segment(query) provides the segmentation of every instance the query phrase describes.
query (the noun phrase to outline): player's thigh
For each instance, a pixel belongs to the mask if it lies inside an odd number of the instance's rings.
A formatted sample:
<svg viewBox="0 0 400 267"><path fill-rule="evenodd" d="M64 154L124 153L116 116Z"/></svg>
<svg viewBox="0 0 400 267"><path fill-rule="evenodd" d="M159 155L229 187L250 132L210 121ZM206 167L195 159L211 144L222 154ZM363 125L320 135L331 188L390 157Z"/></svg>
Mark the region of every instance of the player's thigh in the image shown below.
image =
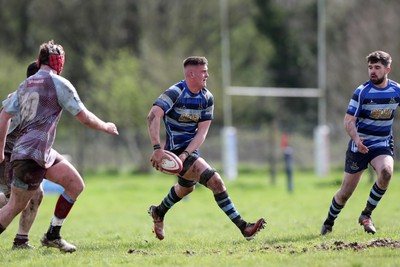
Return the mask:
<svg viewBox="0 0 400 267"><path fill-rule="evenodd" d="M203 158L199 157L196 161L194 161L192 165L183 176L183 178L190 180L192 180L198 182L200 181L200 177L203 172L207 169L211 168L210 166Z"/></svg>
<svg viewBox="0 0 400 267"><path fill-rule="evenodd" d="M377 174L377 179L376 183L380 189L386 190L389 185L393 172L394 161L391 155L380 155L376 157L371 161L371 164L374 168Z"/></svg>
<svg viewBox="0 0 400 267"><path fill-rule="evenodd" d="M380 155L376 157L371 161L371 164L374 168L378 175L382 173L383 170L391 175L392 175L393 171L394 161L392 156L388 155Z"/></svg>
<svg viewBox="0 0 400 267"><path fill-rule="evenodd" d="M79 191L79 194L83 190L84 186L84 182L82 178L78 172L72 164L65 159L61 160L52 166L48 169L46 175L46 179L47 179L62 186L65 190L74 191Z"/></svg>

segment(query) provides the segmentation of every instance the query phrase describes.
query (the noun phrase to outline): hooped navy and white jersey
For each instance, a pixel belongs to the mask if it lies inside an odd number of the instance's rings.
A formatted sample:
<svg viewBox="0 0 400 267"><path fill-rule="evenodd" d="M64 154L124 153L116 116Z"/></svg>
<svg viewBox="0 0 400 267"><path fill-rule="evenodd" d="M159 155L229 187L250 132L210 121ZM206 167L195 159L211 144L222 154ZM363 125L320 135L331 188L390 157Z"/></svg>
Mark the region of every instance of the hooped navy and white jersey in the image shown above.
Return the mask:
<svg viewBox="0 0 400 267"><path fill-rule="evenodd" d="M153 105L157 105L164 110L165 114L163 118L166 130L166 139L165 150L175 150L179 148L187 146L191 142L198 130L198 123L203 121L212 120L213 118L214 102L213 96L210 91L204 88L197 94L192 93L188 88L185 81L182 80L169 88L156 99Z"/></svg>
<svg viewBox="0 0 400 267"><path fill-rule="evenodd" d="M347 114L357 117L356 124L357 130L360 138L364 138L363 144L371 150L376 148L389 147L393 146L392 127L394 118L394 114L400 102L400 85L392 80L388 80L388 85L384 88L378 88L374 86L372 82L369 80L358 87L355 91L348 106ZM352 139L349 144L351 151L358 152L358 150Z"/></svg>

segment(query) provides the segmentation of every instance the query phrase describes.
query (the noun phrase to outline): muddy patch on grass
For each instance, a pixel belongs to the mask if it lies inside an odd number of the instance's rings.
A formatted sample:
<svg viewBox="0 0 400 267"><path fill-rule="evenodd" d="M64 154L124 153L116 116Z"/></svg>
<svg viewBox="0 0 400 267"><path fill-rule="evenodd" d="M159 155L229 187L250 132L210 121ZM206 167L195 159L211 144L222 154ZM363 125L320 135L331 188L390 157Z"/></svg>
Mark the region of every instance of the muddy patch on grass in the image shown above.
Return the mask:
<svg viewBox="0 0 400 267"><path fill-rule="evenodd" d="M381 248L379 247L394 249L400 249L400 241L396 240L384 239L373 240L365 243L359 242L352 242L348 243L341 241L335 241L332 243L323 243L319 245L315 245L311 247L307 247L299 248L292 244L282 245L283 244L270 246L268 245L260 248L251 250L254 252L259 251L274 251L293 254L300 253L305 253L313 251L328 250L336 251L345 250L362 251L371 248Z"/></svg>
<svg viewBox="0 0 400 267"><path fill-rule="evenodd" d="M349 249L357 251L366 249L371 248L383 247L387 248L400 249L400 241L396 240L384 239L376 239L378 240L373 240L366 243L358 242L354 242L346 243L342 241L336 241L332 244L328 244L324 243L323 244L314 246L315 249L320 250L344 250Z"/></svg>
<svg viewBox="0 0 400 267"><path fill-rule="evenodd" d="M305 253L315 251L337 251L346 250L361 251L372 248L381 248L400 249L400 240L382 239L376 239L365 243L359 242L351 242L347 243L342 241L335 241L332 243L325 243L308 247L299 248L292 244L284 244L268 245L264 245L260 247L252 249L249 252L253 253L269 251L274 252L287 253L292 254ZM149 255L159 255L158 253L141 250L129 249L128 254ZM195 251L191 250L187 250L182 253L187 256L193 256L199 254ZM223 252L220 250L216 250L205 254L220 254ZM237 254L239 251L229 251L228 254Z"/></svg>
<svg viewBox="0 0 400 267"><path fill-rule="evenodd" d="M128 252L130 254L145 255L157 255L157 254L153 252L143 251L144 250L129 249Z"/></svg>

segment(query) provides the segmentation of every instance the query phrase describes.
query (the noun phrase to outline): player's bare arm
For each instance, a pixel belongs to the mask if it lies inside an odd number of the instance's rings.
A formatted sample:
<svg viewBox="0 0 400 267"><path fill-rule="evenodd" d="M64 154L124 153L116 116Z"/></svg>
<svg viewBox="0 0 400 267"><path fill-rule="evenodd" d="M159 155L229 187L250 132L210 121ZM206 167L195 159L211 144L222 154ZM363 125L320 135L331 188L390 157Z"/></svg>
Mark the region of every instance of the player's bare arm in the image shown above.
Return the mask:
<svg viewBox="0 0 400 267"><path fill-rule="evenodd" d="M206 138L209 128L211 124L211 120L207 120L209 121L204 121L199 123L198 126L198 130L195 136L186 149L186 151L190 154L201 146ZM186 153L182 153L179 157L182 161L183 163L188 156Z"/></svg>
<svg viewBox="0 0 400 267"><path fill-rule="evenodd" d="M158 106L153 106L150 111L147 117L147 122L148 130L152 145L154 146L155 145L160 144L160 127L161 119L164 115L164 111Z"/></svg>
<svg viewBox="0 0 400 267"><path fill-rule="evenodd" d="M151 142L153 146L158 145L160 145L160 127L161 119L164 115L164 111L158 106L153 106L150 111L147 117L147 122L148 130ZM152 164L152 166L158 170L160 169L160 165L162 160L164 156L164 150L162 149L154 149L150 160Z"/></svg>
<svg viewBox="0 0 400 267"><path fill-rule="evenodd" d="M351 115L347 114L346 114L344 118L344 127L349 136L350 136L356 145L359 151L364 154L367 153L368 153L368 148L364 145L363 144L364 139L359 137L356 126L356 120L357 118Z"/></svg>
<svg viewBox="0 0 400 267"><path fill-rule="evenodd" d="M107 133L117 135L119 134L117 128L114 123L109 122L105 122L100 119L95 115L87 109L83 109L82 111L78 113L75 117L83 124L88 127L98 130L103 131Z"/></svg>

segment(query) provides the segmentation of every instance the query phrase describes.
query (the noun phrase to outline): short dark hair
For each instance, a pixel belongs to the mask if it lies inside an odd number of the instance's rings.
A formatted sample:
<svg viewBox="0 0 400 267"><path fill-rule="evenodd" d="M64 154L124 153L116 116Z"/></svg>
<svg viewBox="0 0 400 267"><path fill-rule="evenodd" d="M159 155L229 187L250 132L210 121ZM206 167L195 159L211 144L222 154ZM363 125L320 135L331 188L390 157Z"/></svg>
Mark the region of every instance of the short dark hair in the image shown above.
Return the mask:
<svg viewBox="0 0 400 267"><path fill-rule="evenodd" d="M26 76L27 78L35 74L39 69L38 64L37 66L37 61L34 61L32 62L28 65L27 70Z"/></svg>
<svg viewBox="0 0 400 267"><path fill-rule="evenodd" d="M206 65L208 64L208 60L204 57L198 56L191 56L187 58L183 61L183 66L185 67L189 65Z"/></svg>
<svg viewBox="0 0 400 267"><path fill-rule="evenodd" d="M375 51L371 53L366 57L368 63L377 63L379 62L386 67L388 67L391 65L392 61L391 55L386 52L382 51Z"/></svg>

